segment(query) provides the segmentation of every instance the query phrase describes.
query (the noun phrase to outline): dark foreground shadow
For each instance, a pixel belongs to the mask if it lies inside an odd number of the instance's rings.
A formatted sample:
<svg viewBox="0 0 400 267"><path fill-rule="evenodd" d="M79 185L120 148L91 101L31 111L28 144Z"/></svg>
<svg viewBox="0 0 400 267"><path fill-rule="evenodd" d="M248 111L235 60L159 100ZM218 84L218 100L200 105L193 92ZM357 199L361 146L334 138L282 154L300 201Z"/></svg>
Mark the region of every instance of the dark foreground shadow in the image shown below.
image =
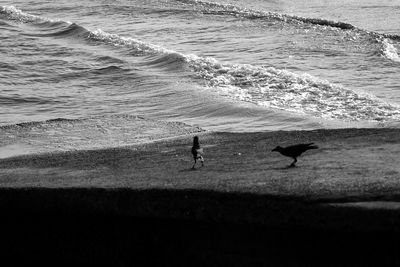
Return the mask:
<svg viewBox="0 0 400 267"><path fill-rule="evenodd" d="M30 189L0 189L0 266L32 266L36 264L43 266L400 266L400 216L399 211L389 210L370 211L362 209L340 209L315 203L307 198L302 198L197 190L167 190L97 189L89 188L57 189L34 188Z"/></svg>
<svg viewBox="0 0 400 267"><path fill-rule="evenodd" d="M30 266L34 263L44 266L245 266L398 266L400 259L398 252L400 234L381 233L344 232L304 229L273 229L252 225L242 225L166 219L79 215L72 216L60 215L36 215L22 214L18 216L2 217L1 230L1 256L2 266Z"/></svg>

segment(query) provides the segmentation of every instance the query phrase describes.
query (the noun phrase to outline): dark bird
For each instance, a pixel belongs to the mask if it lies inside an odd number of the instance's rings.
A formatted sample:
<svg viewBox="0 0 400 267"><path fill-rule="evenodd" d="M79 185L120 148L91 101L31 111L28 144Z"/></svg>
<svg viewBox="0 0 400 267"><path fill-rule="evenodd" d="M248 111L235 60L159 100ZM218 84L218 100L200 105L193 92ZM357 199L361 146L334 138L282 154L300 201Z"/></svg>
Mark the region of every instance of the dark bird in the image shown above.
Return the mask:
<svg viewBox="0 0 400 267"><path fill-rule="evenodd" d="M193 145L191 151L192 154L194 159L194 163L192 167L192 169L194 169L197 162L197 159L200 159L202 167L204 166L204 160L202 154L203 156L203 150L204 149L200 148L199 140L198 136L195 136L193 139Z"/></svg>
<svg viewBox="0 0 400 267"><path fill-rule="evenodd" d="M310 149L318 149L318 146L312 144L315 144L313 143L309 143L305 144L300 144L289 146L284 148L280 146L278 146L271 151L276 151L280 153L285 156L293 158L294 160L289 167L295 167L295 163L297 162L297 156L298 158L301 154Z"/></svg>

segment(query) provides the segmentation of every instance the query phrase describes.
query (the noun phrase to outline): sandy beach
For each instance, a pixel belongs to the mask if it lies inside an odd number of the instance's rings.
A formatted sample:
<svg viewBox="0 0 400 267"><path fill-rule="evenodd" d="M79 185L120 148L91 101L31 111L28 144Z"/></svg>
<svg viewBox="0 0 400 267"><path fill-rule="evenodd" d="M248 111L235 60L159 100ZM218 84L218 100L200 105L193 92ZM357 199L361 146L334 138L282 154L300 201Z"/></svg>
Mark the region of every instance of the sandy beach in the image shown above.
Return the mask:
<svg viewBox="0 0 400 267"><path fill-rule="evenodd" d="M335 130L294 131L251 133L228 133L198 132L178 137L168 136L164 140L142 142L128 146L103 149L54 152L5 158L0 161L2 187L32 187L63 188L80 187L146 189L183 189L206 190L226 192L241 192L285 196L306 197L312 199L329 199L341 201L349 198L363 200L380 197L391 199L398 195L400 171L398 164L400 132L398 129L339 129ZM286 168L293 160L271 151L277 145L285 146L305 142L314 142L320 149L307 151L300 157L296 168ZM205 154L205 167L190 170L193 162L190 152L193 135L198 135Z"/></svg>
<svg viewBox="0 0 400 267"><path fill-rule="evenodd" d="M398 158L400 154L400 129L339 129L331 130L263 132L257 133L219 133L198 130L176 136L170 133L163 139L143 141L127 146L102 149L49 152L0 159L1 211L9 218L5 223L7 227L26 226L19 219L24 218L40 229L44 221L58 223L65 231L73 233L82 226L93 235L98 232L115 241L122 239L130 244L119 245L121 250L141 246L137 243L132 244L124 239L136 233L129 226L129 222L145 233L140 240L147 244L148 249L159 248L164 254L168 238L173 251L182 255L181 260L175 261L163 254L163 263L184 263L192 257L179 244L204 244L216 238L209 236L210 231L223 237L224 241L216 242L218 249L207 256L202 248L195 249L199 266L203 263L214 265L233 263L227 255L238 251L242 263L248 265L266 264L304 266L312 263L333 266L343 263L345 254L338 252L338 261L332 264L310 255L302 260L277 257L284 251L297 251L299 244L298 238L316 240L332 249L342 242L358 246L353 255L363 254L365 241L380 237L387 250L380 250L376 244L370 245L379 254L350 262L357 263L377 262L384 255L390 264L398 260L387 247L393 245L394 240L387 242L386 238L400 236L400 171ZM296 168L288 168L291 159L270 151L277 145L285 146L305 142L314 142L320 149L307 151L300 157ZM205 166L192 170L191 143L194 135L198 135L205 152ZM81 263L94 260L90 256L78 254L71 248L64 262ZM120 257L123 263L135 263L132 258L120 251L102 259L108 262ZM103 224L111 220L128 234L123 238L118 235L116 228L108 228ZM103 225L108 235L99 229L92 230L90 223ZM168 233L181 225L178 236L172 238ZM91 254L105 248L101 245L93 245ZM34 231L27 235L34 241L40 235ZM66 243L82 242L82 234ZM275 248L275 258L261 248L270 249ZM63 245L57 245L53 252L57 255L57 251L66 249ZM259 248L258 252L249 252L248 246ZM160 247L151 237L166 243ZM270 239L275 241L274 246L264 244ZM154 233L154 227L162 227L163 231ZM60 235L59 230L52 229L51 234ZM337 237L337 241L327 242L327 238ZM262 230L249 233L249 227ZM191 240L190 235L205 233ZM316 245L309 248L318 251L320 246ZM206 261L200 257L211 257ZM240 245L244 237L247 241ZM252 261L253 255L258 261ZM143 257L140 262L147 262Z"/></svg>

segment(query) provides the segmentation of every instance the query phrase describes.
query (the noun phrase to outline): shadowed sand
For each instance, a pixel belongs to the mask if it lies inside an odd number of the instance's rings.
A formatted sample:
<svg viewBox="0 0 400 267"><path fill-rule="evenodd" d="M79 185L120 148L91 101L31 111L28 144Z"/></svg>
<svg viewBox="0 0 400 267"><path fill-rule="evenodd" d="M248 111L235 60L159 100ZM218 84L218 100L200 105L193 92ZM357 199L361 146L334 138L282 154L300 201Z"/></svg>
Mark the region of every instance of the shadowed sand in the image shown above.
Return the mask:
<svg viewBox="0 0 400 267"><path fill-rule="evenodd" d="M165 232L155 234L157 240L169 239L175 249L186 255L185 262L194 255L200 263L205 259L232 265L227 254L239 251L244 265L259 265L256 263L301 266L310 264L329 265L321 258L313 258L286 260L284 255L278 257L264 258L264 252L249 252L247 246L262 247L295 253L302 244L298 239L317 240L330 249L350 244L358 246L354 253L365 253L364 243L374 237L381 238L380 243L385 242L385 249L374 259L354 257L352 264L373 262L378 263L383 256L391 264L399 260L391 249L400 232L400 129L341 129L329 130L249 133L197 133L204 151L205 167L191 170L192 162L190 151L193 134L157 141L116 148L30 155L0 159L0 209L7 214L62 214L71 220L73 214L97 214L96 216L121 216L125 218L141 218L134 221L152 237L154 228L165 227ZM291 159L270 151L277 145L285 146L313 141L320 149L305 152L298 160L297 167L288 169ZM225 241L217 241L217 251L204 250L204 240L192 247L194 240L178 236L204 234L204 238L209 238L210 231L223 237ZM262 228L264 232L251 232L246 225ZM317 243L312 249L326 256ZM172 237L165 233L174 230L181 234ZM232 248L236 233L240 242ZM163 255L168 262L174 263L170 256ZM130 258L122 257L129 263L136 262ZM185 245L192 249L188 257ZM286 242L294 242L296 247L289 246ZM186 230L176 230L178 224ZM274 245L264 243L274 239ZM71 263L82 262L80 257ZM246 246L238 244L246 239ZM387 242L388 234L394 238ZM380 247L374 242L374 249ZM131 229L125 225L122 229ZM139 221L154 218L150 221Z"/></svg>

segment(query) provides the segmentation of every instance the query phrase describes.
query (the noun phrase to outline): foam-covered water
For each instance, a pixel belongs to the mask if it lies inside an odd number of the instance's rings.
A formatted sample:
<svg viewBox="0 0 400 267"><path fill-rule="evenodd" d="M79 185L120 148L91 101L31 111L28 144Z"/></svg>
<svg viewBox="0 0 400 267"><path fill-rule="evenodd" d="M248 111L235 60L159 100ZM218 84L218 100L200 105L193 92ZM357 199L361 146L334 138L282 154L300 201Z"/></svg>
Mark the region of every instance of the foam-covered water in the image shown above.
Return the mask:
<svg viewBox="0 0 400 267"><path fill-rule="evenodd" d="M400 38L399 19L396 13L400 5L388 0L338 1L253 1L149 0L125 0L108 2L86 1L48 1L0 1L0 80L0 125L15 125L22 122L43 122L62 117L61 122L96 118L108 121L110 115L125 119L127 115L142 115L152 119L182 122L211 130L234 131L245 131L347 127L398 127L400 120L400 60L399 56ZM384 14L386 23L379 22Z"/></svg>

